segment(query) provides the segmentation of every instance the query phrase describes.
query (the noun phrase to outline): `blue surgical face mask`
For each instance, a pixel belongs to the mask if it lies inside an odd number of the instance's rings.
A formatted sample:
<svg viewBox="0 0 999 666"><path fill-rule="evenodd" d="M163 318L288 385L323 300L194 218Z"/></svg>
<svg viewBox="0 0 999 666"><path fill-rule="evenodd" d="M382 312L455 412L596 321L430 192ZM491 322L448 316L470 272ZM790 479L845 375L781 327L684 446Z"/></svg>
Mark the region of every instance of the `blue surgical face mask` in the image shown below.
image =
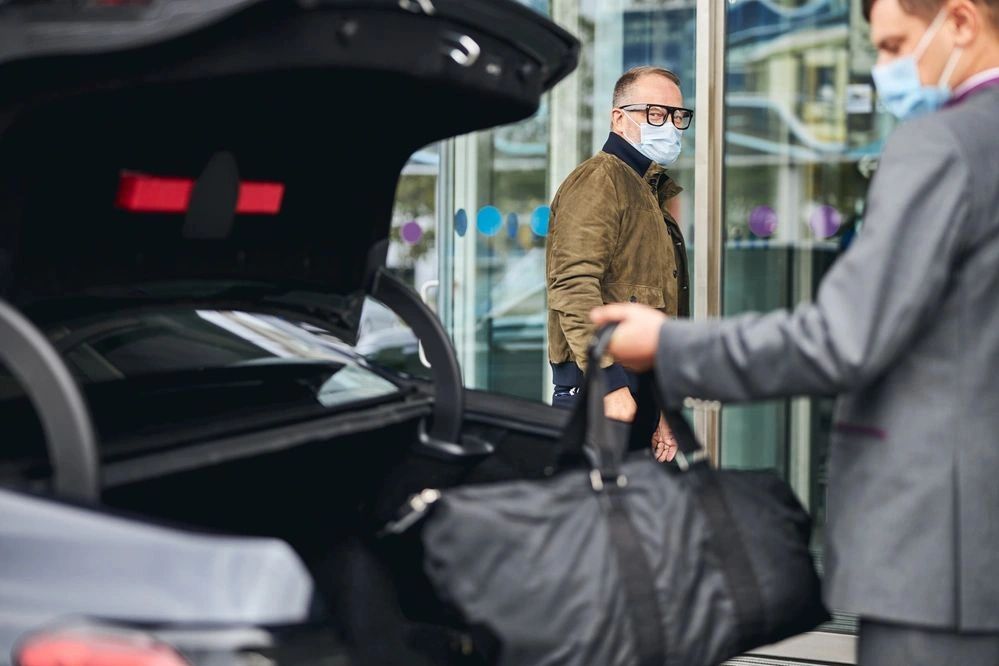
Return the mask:
<svg viewBox="0 0 999 666"><path fill-rule="evenodd" d="M951 96L949 81L962 54L962 49L956 47L948 60L937 86L924 86L921 81L918 66L919 61L947 18L947 13L945 8L937 16L928 28L912 53L899 58L887 64L875 66L872 70L872 76L882 104L890 113L901 120L909 119L935 111L942 107Z"/></svg>
<svg viewBox="0 0 999 666"><path fill-rule="evenodd" d="M623 112L628 119L640 128L641 141L633 146L648 158L662 166L668 166L677 161L681 151L681 133L669 120L662 126L654 126L646 122L640 124L634 121L627 112Z"/></svg>

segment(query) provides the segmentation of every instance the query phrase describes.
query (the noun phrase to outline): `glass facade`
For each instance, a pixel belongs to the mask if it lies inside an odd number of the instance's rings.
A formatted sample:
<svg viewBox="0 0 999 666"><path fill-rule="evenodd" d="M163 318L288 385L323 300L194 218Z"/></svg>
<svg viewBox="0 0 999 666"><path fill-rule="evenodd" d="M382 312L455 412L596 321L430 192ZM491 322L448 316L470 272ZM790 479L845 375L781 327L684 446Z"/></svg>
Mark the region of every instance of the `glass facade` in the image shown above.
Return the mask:
<svg viewBox="0 0 999 666"><path fill-rule="evenodd" d="M544 247L548 224L548 170L550 143L551 98L544 99L537 114L523 122L462 138L455 165L465 173L454 212L456 227L461 219L467 219L467 231L455 237L455 309L452 321L468 385L532 399L541 399L546 355L545 310Z"/></svg>
<svg viewBox="0 0 999 666"><path fill-rule="evenodd" d="M539 400L550 399L551 385L547 360L544 248L549 218L549 202L562 179L576 166L602 147L609 130L611 98L614 84L624 70L643 63L669 67L681 76L686 105L694 107L694 0L655 4L638 0L525 0L533 9L551 16L582 40L580 68L543 101L536 115L519 123L459 138L417 153L406 168L399 186L389 262L427 296L452 334L468 386ZM686 190L680 197L679 218L690 239L690 226L683 213L692 208L693 162L693 131L685 133L683 152L671 174ZM411 350L407 362L396 350L383 353L417 372Z"/></svg>
<svg viewBox="0 0 999 666"><path fill-rule="evenodd" d="M739 0L728 4L726 20L726 71L723 229L724 237L722 302L724 314L787 308L812 299L823 274L846 247L861 224L868 179L887 132L882 116L876 113L870 71L874 58L858 3L850 0L801 0L783 3L770 0ZM722 409L721 464L728 467L775 468L787 477L815 519L815 543L820 562L825 509L826 464L833 400L803 398ZM840 618L829 629L851 630L850 619Z"/></svg>
<svg viewBox="0 0 999 666"><path fill-rule="evenodd" d="M608 133L612 87L622 71L639 64L663 65L680 75L686 105L696 110L694 123L704 122L706 101L699 109L695 75L706 46L696 44L699 0L524 0L574 33L583 42L579 69L545 98L537 114L521 123L451 140L416 153L399 183L390 262L435 306L455 342L468 386L538 400L550 400L551 384L546 356L544 249L549 203L560 182L575 166L600 149ZM789 308L813 298L820 279L862 226L864 193L889 128L883 114L876 113L870 69L874 59L858 0L725 0L723 25L725 88L722 136L710 135L710 146L695 146L693 127L684 134L682 157L670 172L682 187L678 218L688 241L692 271L699 241L694 236L695 156L722 150L720 283L713 285L692 273L694 295L713 289L722 314ZM824 522L825 466L832 401L804 398L722 409L718 449L722 466L776 469L788 479L821 527ZM422 371L414 341L383 321L370 330L386 338L397 335L397 347L385 353L414 373ZM850 631L849 621L830 627ZM815 542L821 556L820 529Z"/></svg>

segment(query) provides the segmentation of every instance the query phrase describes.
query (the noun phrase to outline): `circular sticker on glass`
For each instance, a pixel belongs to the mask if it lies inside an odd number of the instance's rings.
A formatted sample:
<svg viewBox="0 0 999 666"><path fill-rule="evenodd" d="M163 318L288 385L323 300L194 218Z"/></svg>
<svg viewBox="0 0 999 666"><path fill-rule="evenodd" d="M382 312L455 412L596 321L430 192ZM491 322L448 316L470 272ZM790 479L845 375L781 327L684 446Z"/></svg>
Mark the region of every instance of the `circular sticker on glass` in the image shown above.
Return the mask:
<svg viewBox="0 0 999 666"><path fill-rule="evenodd" d="M551 211L549 206L539 206L532 213L530 225L533 232L538 236L544 237L548 234Z"/></svg>
<svg viewBox="0 0 999 666"><path fill-rule="evenodd" d="M748 224L750 230L755 236L763 238L769 238L776 230L778 226L778 220L776 212L771 207L762 205L756 207L749 213Z"/></svg>
<svg viewBox="0 0 999 666"><path fill-rule="evenodd" d="M820 239L826 239L835 235L839 230L842 223L842 215L835 207L828 205L817 206L813 209L809 219L809 224L816 237Z"/></svg>
<svg viewBox="0 0 999 666"><path fill-rule="evenodd" d="M422 228L417 221L413 220L403 225L401 229L401 234L403 241L411 245L414 245L420 241L423 235L423 231Z"/></svg>
<svg viewBox="0 0 999 666"><path fill-rule="evenodd" d="M478 211L477 218L477 226L480 233L487 236L494 236L500 229L503 223L502 213L494 206L485 206Z"/></svg>
<svg viewBox="0 0 999 666"><path fill-rule="evenodd" d="M512 212L508 214L506 224L507 234L510 239L516 239L519 225L519 219L516 213Z"/></svg>

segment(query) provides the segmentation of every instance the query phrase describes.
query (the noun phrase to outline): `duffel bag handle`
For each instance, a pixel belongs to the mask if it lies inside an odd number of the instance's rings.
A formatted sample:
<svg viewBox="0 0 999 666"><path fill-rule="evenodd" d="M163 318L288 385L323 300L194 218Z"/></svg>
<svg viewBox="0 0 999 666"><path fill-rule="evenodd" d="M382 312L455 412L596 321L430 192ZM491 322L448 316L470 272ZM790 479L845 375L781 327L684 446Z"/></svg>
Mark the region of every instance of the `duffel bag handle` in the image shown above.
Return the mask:
<svg viewBox="0 0 999 666"><path fill-rule="evenodd" d="M623 449L613 445L622 438L616 437L611 420L604 416L603 397L606 393L603 373L590 370L600 368L600 363L608 349L617 324L613 323L597 329L589 347L584 399L586 414L586 433L584 441L591 455L596 455L595 464L606 478L617 474L617 466L623 454ZM685 471L699 464L707 464L708 454L699 442L689 423L680 410L665 409L659 388L654 378L650 378L656 407L663 415L677 442L677 454L675 459L679 467ZM584 409L583 403L577 409Z"/></svg>
<svg viewBox="0 0 999 666"><path fill-rule="evenodd" d="M605 416L603 399L607 392L604 373L599 371L601 361L609 345L614 326L608 326L599 330L591 340L588 350L588 359L583 394L576 410L584 410L585 418L584 450L593 467L591 482L598 491L604 480L615 480L619 478L620 463L623 458L627 443L628 424L613 421Z"/></svg>

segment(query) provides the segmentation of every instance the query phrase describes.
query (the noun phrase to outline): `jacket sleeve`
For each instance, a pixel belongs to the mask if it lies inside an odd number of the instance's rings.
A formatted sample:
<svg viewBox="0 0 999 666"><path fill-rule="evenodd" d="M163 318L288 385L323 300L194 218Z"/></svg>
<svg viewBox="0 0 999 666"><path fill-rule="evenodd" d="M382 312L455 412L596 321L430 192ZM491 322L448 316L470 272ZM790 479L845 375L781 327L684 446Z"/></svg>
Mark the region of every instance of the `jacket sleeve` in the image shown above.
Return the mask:
<svg viewBox="0 0 999 666"><path fill-rule="evenodd" d="M814 304L804 304L792 312L783 311L712 321L668 321L662 326L655 369L664 398L671 408L679 406L685 397L735 402L805 394L830 395L860 389L882 374L931 320L950 283L952 272L966 249L963 230L967 226L969 169L960 154L959 145L941 120L932 116L900 126L887 146L870 190L863 232L825 276Z"/></svg>
<svg viewBox="0 0 999 666"><path fill-rule="evenodd" d="M549 308L557 313L559 324L578 366L585 371L588 344L594 330L589 318L590 310L603 304L601 283L618 242L622 214L613 180L603 169L598 168L580 176L559 194L559 201L550 232L551 251L547 272ZM609 391L628 384L623 369L614 364L607 377Z"/></svg>

